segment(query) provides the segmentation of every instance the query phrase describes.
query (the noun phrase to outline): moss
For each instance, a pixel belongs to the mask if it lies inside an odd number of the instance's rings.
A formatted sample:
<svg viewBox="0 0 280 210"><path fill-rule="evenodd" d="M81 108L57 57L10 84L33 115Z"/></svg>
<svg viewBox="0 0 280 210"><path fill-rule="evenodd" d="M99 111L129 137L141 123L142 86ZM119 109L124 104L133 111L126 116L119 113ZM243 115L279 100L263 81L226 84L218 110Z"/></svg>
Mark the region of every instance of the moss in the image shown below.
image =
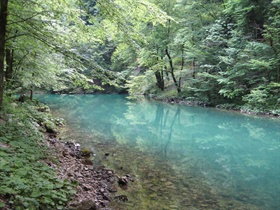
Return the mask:
<svg viewBox="0 0 280 210"><path fill-rule="evenodd" d="M57 127L55 123L50 120L48 120L44 122L44 127L45 127L47 132L50 133L58 133Z"/></svg>
<svg viewBox="0 0 280 210"><path fill-rule="evenodd" d="M82 148L81 151L81 156L86 157L87 157L87 158L91 156L92 152L89 148Z"/></svg>

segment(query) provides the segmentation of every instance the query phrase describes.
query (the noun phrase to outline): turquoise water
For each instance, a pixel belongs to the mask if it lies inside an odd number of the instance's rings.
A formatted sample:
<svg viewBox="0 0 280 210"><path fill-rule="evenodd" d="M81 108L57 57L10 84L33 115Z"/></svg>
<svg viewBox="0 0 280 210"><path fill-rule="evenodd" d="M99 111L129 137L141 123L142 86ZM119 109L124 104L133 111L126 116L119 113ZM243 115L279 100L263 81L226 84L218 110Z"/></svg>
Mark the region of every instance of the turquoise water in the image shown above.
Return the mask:
<svg viewBox="0 0 280 210"><path fill-rule="evenodd" d="M73 139L94 150L96 154L95 161L115 170L121 176L127 173L134 177L134 182L130 183L127 190L120 189L115 195L126 194L130 200L125 203L113 202L112 206L116 209L269 209L280 209L280 120L242 115L237 113L205 108L181 106L146 100L128 100L124 95L37 95L36 97L47 104L62 117L66 119L69 126L65 134L68 139ZM111 154L105 157L104 153Z"/></svg>

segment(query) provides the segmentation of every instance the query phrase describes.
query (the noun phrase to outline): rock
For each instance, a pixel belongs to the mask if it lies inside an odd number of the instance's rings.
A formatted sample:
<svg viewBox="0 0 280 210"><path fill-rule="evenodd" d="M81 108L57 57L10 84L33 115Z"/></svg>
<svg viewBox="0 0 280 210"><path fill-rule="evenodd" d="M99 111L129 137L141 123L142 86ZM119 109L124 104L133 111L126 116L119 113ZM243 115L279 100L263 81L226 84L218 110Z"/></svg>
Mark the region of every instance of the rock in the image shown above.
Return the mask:
<svg viewBox="0 0 280 210"><path fill-rule="evenodd" d="M81 149L81 156L84 157L89 158L91 156L92 152L89 148L85 148Z"/></svg>
<svg viewBox="0 0 280 210"><path fill-rule="evenodd" d="M56 130L56 126L52 121L48 120L43 123L45 128L47 129L45 130L49 133L58 133L57 128Z"/></svg>
<svg viewBox="0 0 280 210"><path fill-rule="evenodd" d="M65 157L69 156L69 151L66 149L62 151L62 155Z"/></svg>
<svg viewBox="0 0 280 210"><path fill-rule="evenodd" d="M124 175L126 176L127 180L134 182L134 181L133 177L129 174Z"/></svg>
<svg viewBox="0 0 280 210"><path fill-rule="evenodd" d="M73 183L77 185L75 196L73 198L68 204L66 209L72 210L76 210L109 209L108 207L110 202L114 196L110 193L117 192L117 188L112 186L116 186L118 179L117 179L114 171L108 169L103 165L93 165L93 162L89 159L85 157L81 156L80 159L79 157L71 155L78 152L80 145L72 141L63 143L57 140L56 140L54 144L50 143L49 146L57 151L58 156L60 165L59 174L59 178L63 179L67 179ZM125 197L119 197L118 200L126 201L128 199ZM129 181L128 177L124 176L123 179Z"/></svg>
<svg viewBox="0 0 280 210"><path fill-rule="evenodd" d="M114 199L121 201L126 202L128 201L128 197L125 195L117 195L119 196L115 196Z"/></svg>
<svg viewBox="0 0 280 210"><path fill-rule="evenodd" d="M81 153L80 144L73 142L68 141L70 142L65 142L65 146L66 146L71 149L71 156L75 157L79 159L81 158Z"/></svg>
<svg viewBox="0 0 280 210"><path fill-rule="evenodd" d="M91 185L83 184L83 189L87 191L91 190L92 186L91 188Z"/></svg>
<svg viewBox="0 0 280 210"><path fill-rule="evenodd" d="M118 187L113 186L107 190L109 190L109 192L114 193L118 191L117 188Z"/></svg>
<svg viewBox="0 0 280 210"><path fill-rule="evenodd" d="M127 189L128 185L128 181L127 177L120 177L118 180L118 182L119 186L123 189Z"/></svg>
<svg viewBox="0 0 280 210"><path fill-rule="evenodd" d="M118 184L121 185L127 185L128 184L128 180L127 177L120 177L118 180Z"/></svg>
<svg viewBox="0 0 280 210"><path fill-rule="evenodd" d="M73 210L75 209L76 210L97 210L96 204L91 200L83 200L85 201L81 201Z"/></svg>
<svg viewBox="0 0 280 210"><path fill-rule="evenodd" d="M48 140L51 144L55 144L57 141L57 139L49 138Z"/></svg>
<svg viewBox="0 0 280 210"><path fill-rule="evenodd" d="M103 194L103 199L109 201L111 200L109 195L105 194Z"/></svg>

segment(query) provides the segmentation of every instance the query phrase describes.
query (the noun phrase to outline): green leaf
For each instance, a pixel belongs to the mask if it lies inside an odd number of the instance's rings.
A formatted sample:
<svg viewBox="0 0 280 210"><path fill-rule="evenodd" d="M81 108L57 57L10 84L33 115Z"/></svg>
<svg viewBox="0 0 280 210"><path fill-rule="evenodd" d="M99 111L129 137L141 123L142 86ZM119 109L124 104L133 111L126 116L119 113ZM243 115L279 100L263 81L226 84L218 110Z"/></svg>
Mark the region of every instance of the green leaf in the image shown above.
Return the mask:
<svg viewBox="0 0 280 210"><path fill-rule="evenodd" d="M0 202L0 208L1 208L5 207L5 203L1 201Z"/></svg>
<svg viewBox="0 0 280 210"><path fill-rule="evenodd" d="M42 194L40 191L35 190L35 191L32 192L31 197L33 198L37 198L43 195Z"/></svg>
<svg viewBox="0 0 280 210"><path fill-rule="evenodd" d="M29 172L24 168L19 168L21 169L16 170L16 173L21 176L23 177L27 175L26 174Z"/></svg>

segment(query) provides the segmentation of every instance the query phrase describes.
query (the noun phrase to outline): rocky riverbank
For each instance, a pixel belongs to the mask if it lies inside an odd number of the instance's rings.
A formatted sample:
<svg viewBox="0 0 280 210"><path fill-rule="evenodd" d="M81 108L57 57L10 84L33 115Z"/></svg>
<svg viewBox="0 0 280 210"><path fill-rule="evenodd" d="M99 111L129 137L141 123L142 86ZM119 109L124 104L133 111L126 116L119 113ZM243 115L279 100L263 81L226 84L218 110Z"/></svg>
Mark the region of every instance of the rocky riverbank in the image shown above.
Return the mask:
<svg viewBox="0 0 280 210"><path fill-rule="evenodd" d="M6 110L0 113L0 209L6 210L11 209L56 209L79 210L111 210L110 202L125 202L129 199L119 191L120 187L127 186L131 180L129 174L122 177L117 176L114 171L106 168L100 164L93 163L91 150L85 149L81 149L79 144L75 142L63 142L58 136L65 121L60 118L54 118L48 107L35 101L20 102L16 101L6 104Z"/></svg>
<svg viewBox="0 0 280 210"><path fill-rule="evenodd" d="M70 202L68 204L67 209L72 210L110 210L110 201L115 200L115 201L124 202L129 201L126 195L120 195L116 196L119 187L123 187L127 185L130 180L130 176L128 175L121 177L117 176L114 171L99 165L95 166L91 160L91 152L86 149L81 149L79 144L74 142L63 142L55 137L57 135L47 134L47 143L53 156L55 156L58 160L58 164L54 164L53 162L47 162L47 164L58 171L58 175L60 179L64 180L66 179L77 184L77 192Z"/></svg>

